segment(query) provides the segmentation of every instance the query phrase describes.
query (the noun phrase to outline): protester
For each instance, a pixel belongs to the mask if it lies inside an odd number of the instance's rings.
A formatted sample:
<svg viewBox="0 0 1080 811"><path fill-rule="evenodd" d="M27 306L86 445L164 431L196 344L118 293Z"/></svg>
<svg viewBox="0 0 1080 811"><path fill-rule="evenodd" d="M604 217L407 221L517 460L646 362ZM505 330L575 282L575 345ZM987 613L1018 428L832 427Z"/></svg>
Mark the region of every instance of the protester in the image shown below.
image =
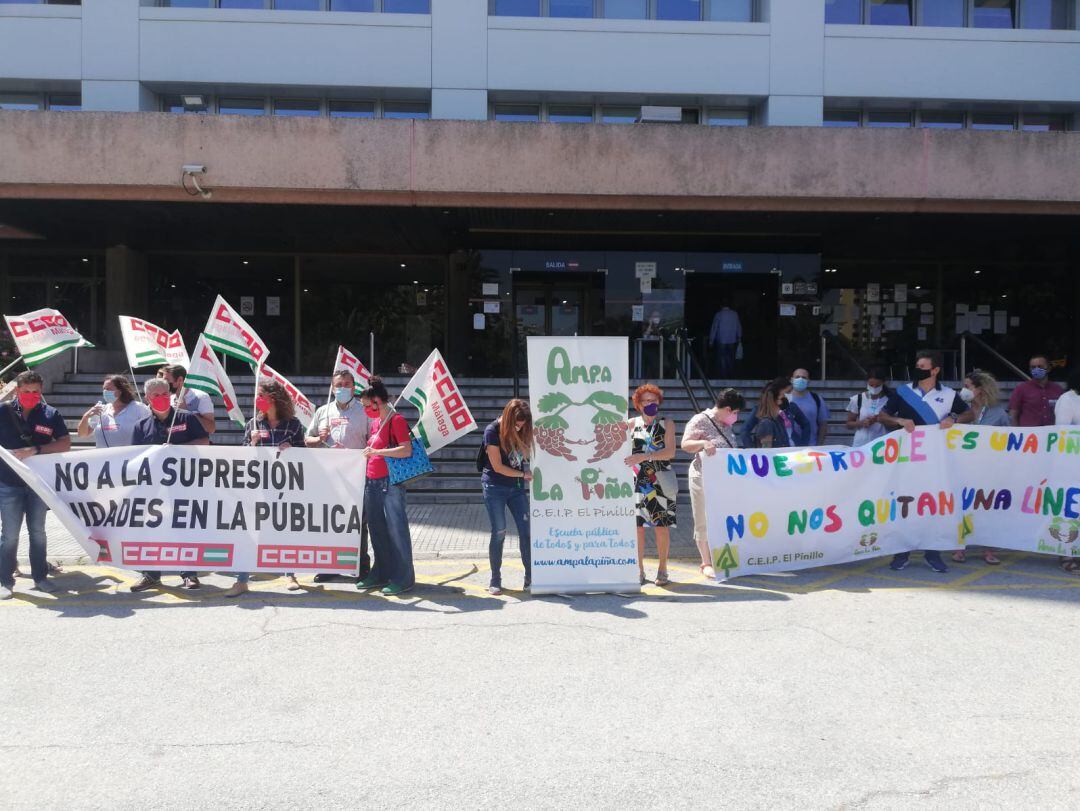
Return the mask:
<svg viewBox="0 0 1080 811"><path fill-rule="evenodd" d="M35 590L47 593L55 593L56 587L48 580L47 545L45 526L47 506L6 462L0 463L0 600L12 598L20 532L25 517L29 539L31 572ZM25 370L16 377L16 398L0 405L0 445L9 450L21 461L36 455L63 452L71 448L71 439L61 414L42 400L43 377L37 372Z"/></svg>
<svg viewBox="0 0 1080 811"><path fill-rule="evenodd" d="M1009 400L1008 409L1012 425L1020 427L1034 427L1051 425L1055 422L1054 411L1056 402L1064 392L1060 385L1049 380L1049 361L1045 356L1036 354L1030 358L1029 365L1031 379L1021 382L1014 390Z"/></svg>
<svg viewBox="0 0 1080 811"><path fill-rule="evenodd" d="M855 431L852 446L860 446L870 442L886 433L886 427L878 419L892 392L885 385L887 374L882 367L872 367L868 373L866 390L851 397L847 408L846 426Z"/></svg>
<svg viewBox="0 0 1080 811"><path fill-rule="evenodd" d="M700 571L705 578L715 579L715 573L708 543L705 498L703 486L701 455L713 456L718 448L736 448L732 427L737 421L741 410L745 408L745 398L732 387L721 391L715 405L691 418L685 427L680 445L683 451L695 455L689 469L688 482L694 526L694 539L701 558Z"/></svg>
<svg viewBox="0 0 1080 811"><path fill-rule="evenodd" d="M134 390L130 381L124 375L114 374L106 377L103 382L102 399L84 413L77 428L77 434L81 437L94 436L96 448L118 447L130 445L135 424L150 415L150 409L142 403L136 401Z"/></svg>
<svg viewBox="0 0 1080 811"><path fill-rule="evenodd" d="M246 446L275 448L280 451L295 447L303 448L305 444L303 426L295 416L295 405L282 384L276 380L264 379L259 382L255 403L258 415L247 423L242 443ZM236 583L225 593L225 597L237 597L249 590L250 572L238 572ZM293 572L286 572L287 590L296 591L301 588Z"/></svg>
<svg viewBox="0 0 1080 811"><path fill-rule="evenodd" d="M765 387L760 397L756 412L757 422L753 430L754 446L762 448L785 448L794 445L791 438L794 424L791 415L799 409L791 409L788 398L792 390L791 379L781 377L775 379Z"/></svg>
<svg viewBox="0 0 1080 811"><path fill-rule="evenodd" d="M533 425L529 403L520 399L512 399L506 404L501 415L485 428L482 445L481 478L484 502L491 524L489 547L490 579L488 591L495 596L502 593L501 567L507 525L506 510L510 512L517 528L520 554L525 571L524 590L531 586L531 552L529 484L532 480L530 462L533 446Z"/></svg>
<svg viewBox="0 0 1080 811"><path fill-rule="evenodd" d="M729 379L734 376L739 345L742 339L742 326L738 313L724 302L715 314L710 329L708 341L712 356L712 370L719 373L720 379Z"/></svg>
<svg viewBox="0 0 1080 811"><path fill-rule="evenodd" d="M332 401L318 408L309 427L305 441L307 447L340 450L352 449L359 450L367 446L370 433L371 419L354 395L355 381L352 372L346 369L339 369L333 373L331 386L333 397ZM361 536L361 548L357 578L364 578L370 570L371 562L368 547L368 522L365 514ZM316 583L336 581L337 576L329 574L318 574L314 579Z"/></svg>
<svg viewBox="0 0 1080 811"><path fill-rule="evenodd" d="M792 444L796 446L816 446L826 444L830 414L827 404L816 392L810 391L810 374L806 369L798 368L792 373L791 382L792 390L789 394L789 403L800 411L806 418L807 429L800 429L792 438Z"/></svg>
<svg viewBox="0 0 1080 811"><path fill-rule="evenodd" d="M209 395L201 391L185 387L187 372L184 366L174 364L161 367L158 372L158 377L164 379L168 384L172 397L172 406L196 414L206 434L213 434L216 429L214 407Z"/></svg>
<svg viewBox="0 0 1080 811"><path fill-rule="evenodd" d="M381 593L388 596L399 595L411 590L415 583L410 530L406 510L406 492L404 486L391 484L386 458L406 459L412 456L411 436L407 423L389 404L389 395L381 377L373 376L361 396L365 409L376 415L371 430L371 438L363 453L368 457L364 508L375 558L370 574L356 583L357 589L363 590L381 587Z"/></svg>
<svg viewBox="0 0 1080 811"><path fill-rule="evenodd" d="M739 426L738 438L740 446L744 448L758 447L755 432L759 422L758 409L755 407L748 416ZM794 435L799 436L807 436L810 431L810 424L801 409L788 407L786 411L787 416L794 425ZM786 378L777 378L777 381L784 381ZM795 437L788 436L792 441ZM787 385L790 389L790 380Z"/></svg>
<svg viewBox="0 0 1080 811"><path fill-rule="evenodd" d="M196 414L174 407L170 395L170 386L164 378L151 378L144 383L144 396L151 413L133 426L131 445L184 445L210 445L209 438L201 420ZM139 581L130 588L134 593L161 587L161 572L145 571ZM197 589L202 586L197 575L194 571L181 571L182 589Z"/></svg>
<svg viewBox="0 0 1080 811"><path fill-rule="evenodd" d="M645 527L653 527L658 555L658 567L655 584L662 587L670 582L667 568L670 545L670 528L676 527L676 508L678 482L671 465L676 453L674 422L669 418L657 416L663 400L663 390L652 384L646 384L637 388L632 396L633 405L640 415L631 419L628 424L632 443L632 453L623 461L635 471L635 485L638 563L640 584L647 583L644 568L645 544Z"/></svg>
<svg viewBox="0 0 1080 811"><path fill-rule="evenodd" d="M1080 425L1080 364L1069 373L1067 381L1068 390L1059 397L1055 409L1055 425Z"/></svg>
<svg viewBox="0 0 1080 811"><path fill-rule="evenodd" d="M941 385L939 378L941 371L941 360L936 352L924 350L917 353L915 367L912 374L912 383L899 387L884 408L879 418L887 427L901 427L910 432L917 426L938 424L944 430L957 423L970 423L975 415L956 391ZM946 573L948 569L937 550L924 550L925 563L935 572ZM907 567L910 557L909 551L895 554L890 565L891 569L898 571Z"/></svg>

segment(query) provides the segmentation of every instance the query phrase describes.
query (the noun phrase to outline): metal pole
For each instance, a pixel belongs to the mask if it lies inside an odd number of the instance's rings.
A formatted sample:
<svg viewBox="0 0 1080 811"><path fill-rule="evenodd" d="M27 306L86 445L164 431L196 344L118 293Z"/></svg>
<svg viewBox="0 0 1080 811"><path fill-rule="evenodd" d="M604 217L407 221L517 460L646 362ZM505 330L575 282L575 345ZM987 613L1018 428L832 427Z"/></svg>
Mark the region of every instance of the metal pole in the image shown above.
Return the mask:
<svg viewBox="0 0 1080 811"><path fill-rule="evenodd" d="M376 375L375 356L375 339L373 331L369 333L369 356L371 373Z"/></svg>
<svg viewBox="0 0 1080 811"><path fill-rule="evenodd" d="M825 334L821 334L821 382L826 382L826 377L827 341Z"/></svg>
<svg viewBox="0 0 1080 811"><path fill-rule="evenodd" d="M967 350L967 340L966 335L961 335L960 352L960 360L961 382L966 376L966 370L967 362L966 358Z"/></svg>
<svg viewBox="0 0 1080 811"><path fill-rule="evenodd" d="M17 358L1 370L0 371L0 375L4 374L15 366L24 359L22 357L20 354Z"/></svg>

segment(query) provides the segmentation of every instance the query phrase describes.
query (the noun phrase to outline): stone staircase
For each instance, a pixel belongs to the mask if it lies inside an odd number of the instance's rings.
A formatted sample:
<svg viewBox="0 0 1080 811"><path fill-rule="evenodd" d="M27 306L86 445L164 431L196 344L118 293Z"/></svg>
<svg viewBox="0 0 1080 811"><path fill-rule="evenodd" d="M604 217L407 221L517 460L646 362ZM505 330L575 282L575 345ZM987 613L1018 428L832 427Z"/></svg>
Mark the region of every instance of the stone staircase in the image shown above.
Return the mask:
<svg viewBox="0 0 1080 811"><path fill-rule="evenodd" d="M500 414L507 400L513 396L512 378L457 378L457 382L470 409L480 428L433 455L432 460L437 472L410 487L410 503L479 503L481 498L480 482L475 463L483 428ZM47 400L60 410L73 434L81 416L88 407L99 400L102 374L66 374L63 381L52 386ZM827 404L831 413L829 444L851 444L852 434L844 425L849 398L863 388L863 381L834 380L825 382L813 381L812 388ZM677 380L656 381L666 393L662 413L675 421L678 438L689 419L695 412L683 385ZM326 401L329 378L316 376L296 376L290 380L318 405ZM229 420L217 402L217 430L213 437L214 444L240 444L242 429ZM232 377L240 404L246 414L252 413L254 380L251 375ZM738 380L712 384L716 391L730 384L742 392L750 406L754 405L765 381L761 380ZM682 492L686 492L685 476L690 457L679 450L675 464ZM396 395L409 378L404 376L384 377L391 395ZM692 386L702 408L711 405L703 385L698 381ZM412 423L417 414L411 405L402 402L400 410ZM528 399L527 381L522 380L519 396ZM93 443L74 437L76 447L90 447ZM1002 382L1003 394L1006 398L1015 384ZM138 373L137 378L140 387L147 376ZM634 380L632 388L643 382Z"/></svg>

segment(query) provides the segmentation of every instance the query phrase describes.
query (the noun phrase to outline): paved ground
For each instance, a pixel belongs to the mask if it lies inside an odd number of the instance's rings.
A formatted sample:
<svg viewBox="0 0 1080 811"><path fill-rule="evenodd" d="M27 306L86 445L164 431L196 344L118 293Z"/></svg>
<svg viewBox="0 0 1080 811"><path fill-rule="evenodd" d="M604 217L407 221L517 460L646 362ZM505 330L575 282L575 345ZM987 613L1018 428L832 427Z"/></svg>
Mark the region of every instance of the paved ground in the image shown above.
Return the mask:
<svg viewBox="0 0 1080 811"><path fill-rule="evenodd" d="M742 578L721 587L699 581L692 560L672 568L677 584L632 596L488 597L483 560L433 558L419 563L420 587L404 599L362 595L344 584L289 594L278 580L256 580L256 592L236 603L220 596L227 578L211 576L202 592L131 595L128 572L101 567L73 568L56 582L68 591L55 597L27 595L21 579L17 599L0 604L0 635L6 650L0 681L7 724L0 745L0 806L18 808L364 807L451 808L686 808L1075 808L1080 805L1077 629L1080 618L1080 578L1064 575L1046 559L1007 553L1002 567L967 564L938 577L920 566L895 575L880 560L783 576ZM520 584L520 567L508 562L507 585Z"/></svg>

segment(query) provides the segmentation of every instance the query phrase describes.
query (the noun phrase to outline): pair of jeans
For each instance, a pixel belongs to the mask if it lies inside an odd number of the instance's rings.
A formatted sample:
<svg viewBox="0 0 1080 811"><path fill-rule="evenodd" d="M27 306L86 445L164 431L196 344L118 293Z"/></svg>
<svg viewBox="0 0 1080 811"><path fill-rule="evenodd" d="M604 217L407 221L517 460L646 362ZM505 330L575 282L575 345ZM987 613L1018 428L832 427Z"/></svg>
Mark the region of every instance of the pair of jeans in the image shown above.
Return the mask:
<svg viewBox="0 0 1080 811"><path fill-rule="evenodd" d="M35 583L46 580L48 572L45 520L48 507L29 487L19 485L15 486L0 484L0 584L10 589L14 584L14 572L17 567L17 554L20 530L25 516L29 537L31 572Z"/></svg>
<svg viewBox="0 0 1080 811"><path fill-rule="evenodd" d="M713 368L721 379L729 379L734 377L736 364L737 344L714 344Z"/></svg>
<svg viewBox="0 0 1080 811"><path fill-rule="evenodd" d="M491 525L491 534L489 544L489 560L491 572L490 586L501 588L501 568L507 524L506 519L507 508L516 525L519 538L519 549L525 572L525 588L531 584L531 548L529 495L527 488L483 483L484 502L488 513Z"/></svg>
<svg viewBox="0 0 1080 811"><path fill-rule="evenodd" d="M934 550L925 550L923 554L926 560L944 564L943 563L940 551ZM893 561L894 563L905 562L910 559L910 552L903 552L894 554Z"/></svg>
<svg viewBox="0 0 1080 811"><path fill-rule="evenodd" d="M404 487L390 484L389 476L376 479L368 479L365 486L364 511L367 520L374 561L369 577L379 583L386 582L404 588L413 588L415 581L410 531L406 511L406 492Z"/></svg>

